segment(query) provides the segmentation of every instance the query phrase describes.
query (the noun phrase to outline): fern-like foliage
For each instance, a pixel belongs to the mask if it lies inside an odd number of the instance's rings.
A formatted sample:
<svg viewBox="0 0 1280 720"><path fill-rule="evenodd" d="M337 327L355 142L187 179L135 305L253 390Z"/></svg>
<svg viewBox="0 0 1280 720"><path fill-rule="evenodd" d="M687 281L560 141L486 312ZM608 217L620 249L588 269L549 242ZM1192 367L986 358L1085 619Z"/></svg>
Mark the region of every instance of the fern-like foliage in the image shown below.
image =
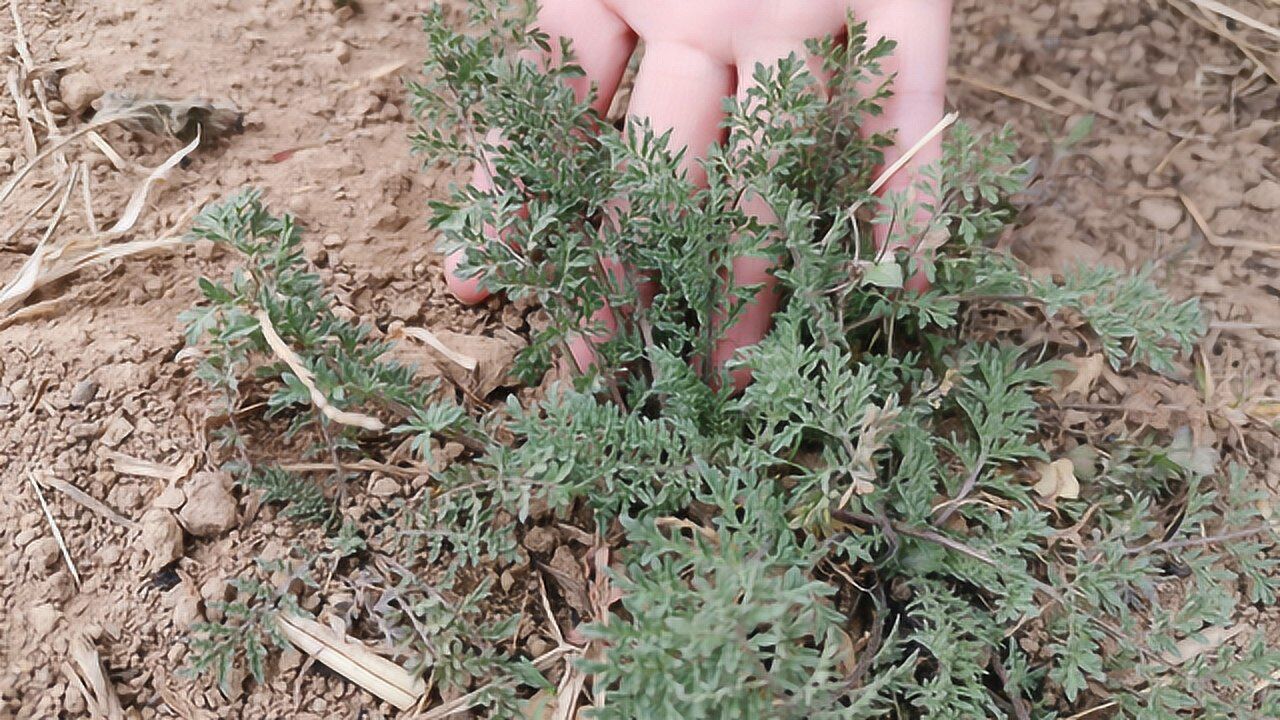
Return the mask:
<svg viewBox="0 0 1280 720"><path fill-rule="evenodd" d="M1276 704L1259 682L1280 667L1280 652L1243 636L1212 651L1186 654L1188 643L1229 626L1239 605L1275 599L1274 530L1253 506L1244 476L1180 437L1138 436L1072 451L1081 497L1047 499L1033 489L1037 466L1059 458L1047 439L1044 396L1060 366L1055 345L1029 350L1017 330L974 331L974 319L1013 304L1069 325L1119 369L1172 370L1204 326L1195 302L1173 302L1154 286L1151 274L1091 268L1040 281L993 243L1015 211L1009 199L1027 180L1008 129L986 136L957 126L917 189L931 211L920 215L904 195L877 198L867 191L889 137L862 137L859 127L891 89L879 66L893 46L868 43L864 26L850 20L845 43L813 42L831 75L832 101L821 99L800 57L755 68L755 89L726 105L725 142L704 160L705 188L682 176L663 136L638 121L616 131L563 83L582 73L572 62L543 69L527 58L550 41L529 26L532 4L473 0L467 28L453 28L442 6L424 16L429 48L422 79L410 86L420 123L414 145L433 161L468 166L492 159L492 188L457 187L430 207L444 250L465 249L464 269L511 298L536 298L550 318L519 362L535 378L608 305L620 324L591 371L523 406L514 399L478 417L409 383L406 371L379 359L386 346L335 317L297 250L294 223L270 216L252 194L207 212L196 232L240 249L247 263L228 286L204 282L210 303L187 317L193 336L213 346L201 374L235 402L250 367L270 380L270 407L300 431L335 435L349 453L358 437L327 425L283 367L266 356L255 314L265 309L336 406L393 415L424 457L442 437L465 436L474 459L435 473L430 490L381 527L366 552L383 574L367 620L436 687L477 716L516 717L557 686L546 662L509 642L525 619L500 602L492 573L527 556L518 539L534 523L575 524L618 559L594 579L619 597L598 596L580 631L590 644L577 663L599 704L581 713L599 718L1056 718L1108 708L1130 718L1252 717ZM736 358L755 378L738 396L704 358L756 289L725 283L736 256L775 258L784 301L768 338ZM269 497L317 508L318 498L264 470ZM926 239L931 252L881 252L870 240L875 225L887 225L895 247ZM765 202L779 221L768 226L742 210L745 197ZM918 273L933 281L928 293L904 292L904 279ZM650 281L658 286L651 304L638 301Z"/></svg>

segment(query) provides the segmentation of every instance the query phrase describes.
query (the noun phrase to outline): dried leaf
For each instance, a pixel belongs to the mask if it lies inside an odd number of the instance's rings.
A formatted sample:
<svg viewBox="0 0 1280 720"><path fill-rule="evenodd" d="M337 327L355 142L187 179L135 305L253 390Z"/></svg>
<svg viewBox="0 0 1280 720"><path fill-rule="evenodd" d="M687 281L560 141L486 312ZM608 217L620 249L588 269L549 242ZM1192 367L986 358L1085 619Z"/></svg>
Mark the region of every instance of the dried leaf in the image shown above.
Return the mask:
<svg viewBox="0 0 1280 720"><path fill-rule="evenodd" d="M129 116L121 124L132 130L171 135L180 139L187 140L200 134L212 142L226 135L243 131L244 114L231 104L198 99L175 100L162 98L145 98L122 93L107 93L100 101L99 114Z"/></svg>
<svg viewBox="0 0 1280 720"><path fill-rule="evenodd" d="M1069 362L1075 367L1075 377L1063 390L1065 395L1076 393L1086 397L1101 376L1105 366L1105 357L1101 352L1082 358L1068 358Z"/></svg>
<svg viewBox="0 0 1280 720"><path fill-rule="evenodd" d="M75 664L74 672L68 673L68 677L83 695L91 716L118 720L124 716L122 707L113 687L110 683L96 648L83 632L77 632L69 642L68 653Z"/></svg>
<svg viewBox="0 0 1280 720"><path fill-rule="evenodd" d="M1070 459L1064 458L1049 463L1042 463L1037 466L1037 473L1040 479L1032 489L1043 498L1051 502L1061 499L1078 499L1080 495L1080 484L1075 475L1074 464Z"/></svg>

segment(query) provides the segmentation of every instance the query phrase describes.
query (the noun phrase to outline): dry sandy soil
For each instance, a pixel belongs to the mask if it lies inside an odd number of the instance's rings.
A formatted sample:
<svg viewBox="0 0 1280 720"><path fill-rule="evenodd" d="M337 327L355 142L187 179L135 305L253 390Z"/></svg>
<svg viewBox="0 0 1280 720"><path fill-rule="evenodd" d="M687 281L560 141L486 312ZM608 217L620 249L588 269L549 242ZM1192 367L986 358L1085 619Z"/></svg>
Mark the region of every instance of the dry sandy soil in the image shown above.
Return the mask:
<svg viewBox="0 0 1280 720"><path fill-rule="evenodd" d="M1280 409L1280 230L1280 60L1267 33L1196 10L1192 0L1075 0L1071 3L958 0L951 104L979 126L1013 123L1044 176L1027 196L1025 214L1006 242L1044 272L1082 261L1134 268L1154 262L1157 278L1178 297L1200 296L1213 323L1195 358L1201 378L1109 378L1078 405L1064 408L1066 428L1088 435L1114 427L1188 428L1280 493L1280 443L1272 426ZM254 552L289 546L292 530L241 503L239 526L212 538L187 537L183 557L169 573L154 575L137 522L149 508L175 500L170 486L207 467L206 406L183 349L177 314L197 301L196 276L224 272L229 258L199 242L93 266L39 290L0 318L0 718L84 717L87 703L73 680L77 637L87 637L128 717L385 717L395 712L317 665L300 671L297 656L274 666L270 682L226 699L206 680L182 677L188 626ZM346 307L380 329L395 320L490 337L525 330L524 318L498 302L467 311L448 300L423 217L428 196L456 178L422 166L409 152L410 121L402 83L422 54L418 1L365 2L355 14L322 0L251 2L244 0L11 0L24 28L20 38L8 5L0 15L0 74L39 79L17 86L25 111L7 90L0 91L0 184L31 156L20 115L35 118L30 137L47 148L49 117L64 136L93 116L84 104L94 89L180 99L203 96L244 110L244 131L199 149L149 196L140 221L119 243L179 233L187 209L246 185L262 187L273 206L297 213L308 225L307 253ZM104 228L117 221L133 188L183 143L112 127L102 132L124 167L85 140L66 146L66 167L52 157L3 206L0 228L0 284L8 281L37 246L61 198L61 181L83 161L91 179L95 223ZM85 236L89 225L77 185L52 242ZM1231 0L1234 7L1272 26L1280 25L1280 6L1272 0ZM81 579L73 579L42 510L32 478L37 478ZM373 474L358 483L392 496L412 493L416 485ZM1091 137L1067 149L1062 142L1088 113L1098 117ZM52 202L12 238L8 231L47 195ZM99 502L96 511L54 486L59 479ZM166 480L129 467L127 458L155 463Z"/></svg>

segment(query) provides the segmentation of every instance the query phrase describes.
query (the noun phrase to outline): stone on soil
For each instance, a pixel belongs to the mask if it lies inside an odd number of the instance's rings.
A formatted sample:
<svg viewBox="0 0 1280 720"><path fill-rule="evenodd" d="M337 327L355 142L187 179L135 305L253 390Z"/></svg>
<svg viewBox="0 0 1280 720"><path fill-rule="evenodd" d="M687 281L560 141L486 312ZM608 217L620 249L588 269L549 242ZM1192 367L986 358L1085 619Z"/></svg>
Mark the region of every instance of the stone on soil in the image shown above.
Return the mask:
<svg viewBox="0 0 1280 720"><path fill-rule="evenodd" d="M194 536L204 538L217 536L231 529L237 522L237 502L228 489L231 480L225 473L203 472L195 474L185 487L186 502L179 512L178 517L184 527Z"/></svg>
<svg viewBox="0 0 1280 720"><path fill-rule="evenodd" d="M86 405L94 399L98 390L98 384L92 380L87 379L79 382L72 391L70 398L70 402L72 406L78 407Z"/></svg>
<svg viewBox="0 0 1280 720"><path fill-rule="evenodd" d="M59 95L73 115L79 115L89 108L90 104L103 95L103 89L93 77L84 72L72 72L62 77L59 86Z"/></svg>
<svg viewBox="0 0 1280 720"><path fill-rule="evenodd" d="M183 555L183 533L180 525L168 510L153 507L144 514L140 521L141 530L140 539L143 548L149 556L148 572L157 572Z"/></svg>
<svg viewBox="0 0 1280 720"><path fill-rule="evenodd" d="M1280 209L1280 181L1268 180L1263 182L1246 192L1244 196L1245 202L1256 209L1266 211L1272 211Z"/></svg>
<svg viewBox="0 0 1280 720"><path fill-rule="evenodd" d="M1181 221L1183 216L1183 208L1178 202L1167 198L1145 198L1139 202L1139 213L1158 230L1165 231L1173 230Z"/></svg>

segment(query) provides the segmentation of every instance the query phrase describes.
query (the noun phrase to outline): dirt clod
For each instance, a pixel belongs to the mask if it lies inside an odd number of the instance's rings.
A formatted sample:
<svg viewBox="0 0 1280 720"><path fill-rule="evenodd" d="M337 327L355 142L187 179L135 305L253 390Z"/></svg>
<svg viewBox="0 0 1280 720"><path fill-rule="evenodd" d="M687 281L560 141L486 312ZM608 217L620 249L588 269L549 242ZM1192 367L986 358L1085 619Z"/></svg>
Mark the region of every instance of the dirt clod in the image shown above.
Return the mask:
<svg viewBox="0 0 1280 720"><path fill-rule="evenodd" d="M30 567L34 570L43 570L51 568L57 563L60 551L57 542L51 537L43 537L32 542L26 546L25 553Z"/></svg>
<svg viewBox="0 0 1280 720"><path fill-rule="evenodd" d="M62 100L72 114L79 115L89 108L92 102L103 96L104 90L94 77L85 72L77 71L63 76L59 84L59 93Z"/></svg>
<svg viewBox="0 0 1280 720"><path fill-rule="evenodd" d="M1139 204L1139 213L1157 229L1163 231L1169 231L1173 229L1183 220L1183 207L1176 201L1165 198L1144 198Z"/></svg>
<svg viewBox="0 0 1280 720"><path fill-rule="evenodd" d="M104 428L100 440L102 444L112 448L116 447L128 437L132 434L135 428L133 424L122 415L118 414L110 419Z"/></svg>
<svg viewBox="0 0 1280 720"><path fill-rule="evenodd" d="M161 508L152 508L145 513L140 522L141 529L140 540L141 547L145 550L150 558L147 571L155 573L183 555L183 534L181 526L169 511Z"/></svg>
<svg viewBox="0 0 1280 720"><path fill-rule="evenodd" d="M194 587L188 582L183 582L168 592L173 606L173 625L180 629L185 629L200 619L200 604L202 599Z"/></svg>
<svg viewBox="0 0 1280 720"><path fill-rule="evenodd" d="M1245 193L1244 198L1245 202L1256 209L1264 211L1271 211L1280 210L1280 182L1272 180L1266 180Z"/></svg>
<svg viewBox="0 0 1280 720"><path fill-rule="evenodd" d="M538 526L530 529L526 534L523 540L523 544L528 550L541 553L550 552L559 542L559 535L553 528Z"/></svg>
<svg viewBox="0 0 1280 720"><path fill-rule="evenodd" d="M237 524L237 502L229 490L230 478L225 473L203 472L195 475L185 486L186 501L179 512L178 518L182 525L195 537L205 538L217 536L229 530Z"/></svg>
<svg viewBox="0 0 1280 720"><path fill-rule="evenodd" d="M53 604L43 603L27 610L27 617L35 634L42 636L47 635L54 627L61 614Z"/></svg>

